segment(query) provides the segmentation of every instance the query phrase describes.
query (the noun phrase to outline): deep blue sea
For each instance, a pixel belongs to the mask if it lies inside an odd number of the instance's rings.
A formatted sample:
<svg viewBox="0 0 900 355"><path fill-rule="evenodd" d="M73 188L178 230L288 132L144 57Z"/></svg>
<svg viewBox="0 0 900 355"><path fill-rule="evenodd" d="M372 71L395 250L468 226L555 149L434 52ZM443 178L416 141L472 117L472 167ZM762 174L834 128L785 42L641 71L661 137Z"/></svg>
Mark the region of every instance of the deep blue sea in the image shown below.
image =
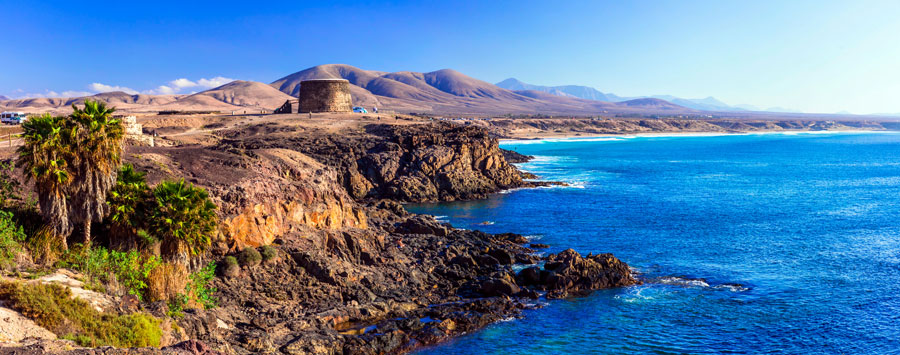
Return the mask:
<svg viewBox="0 0 900 355"><path fill-rule="evenodd" d="M538 157L520 167L546 179L566 181L573 186L515 190L480 201L408 206L412 212L434 214L460 228L519 233L551 246L550 253L571 247L580 252L611 252L640 272L645 285L599 291L582 298L548 301L543 309L525 311L523 318L500 322L483 330L419 352L423 354L564 354L568 353L655 354L709 353L862 354L900 353L900 133L804 133L687 137L631 137L503 142L502 147Z"/></svg>

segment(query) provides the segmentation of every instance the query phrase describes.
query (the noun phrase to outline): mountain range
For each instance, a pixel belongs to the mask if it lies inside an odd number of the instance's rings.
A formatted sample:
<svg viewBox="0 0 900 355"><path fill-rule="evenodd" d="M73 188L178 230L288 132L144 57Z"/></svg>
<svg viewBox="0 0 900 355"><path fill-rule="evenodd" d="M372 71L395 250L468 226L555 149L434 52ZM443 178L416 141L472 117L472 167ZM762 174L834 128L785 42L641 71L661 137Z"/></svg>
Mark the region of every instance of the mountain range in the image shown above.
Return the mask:
<svg viewBox="0 0 900 355"><path fill-rule="evenodd" d="M289 99L296 98L301 81L309 79L340 78L348 80L354 105L392 110L400 112L414 112L444 115L479 115L532 114L571 115L687 113L695 110L655 98L644 98L614 102L570 96L556 95L538 90L511 90L470 77L451 69L446 69L425 73L404 71L398 72L386 72L366 70L343 64L328 64L313 67L288 75L269 84L259 82L238 80L212 89L189 95L153 95L110 92L75 98L31 98L0 101L0 108L31 112L68 112L72 104L80 104L86 99L101 100L116 106L119 111L133 113L175 110L180 111L250 111L273 110Z"/></svg>
<svg viewBox="0 0 900 355"><path fill-rule="evenodd" d="M560 96L571 97L609 102L619 102L643 98L652 98L664 100L681 106L698 110L711 111L759 111L759 109L751 109L750 107L732 106L725 103L711 96L706 98L698 99L689 99L681 98L669 95L659 95L632 97L624 97L609 93L605 93L591 87L575 85L551 86L547 86L528 84L514 78L510 78L497 83L496 86L510 90L531 90L544 92Z"/></svg>

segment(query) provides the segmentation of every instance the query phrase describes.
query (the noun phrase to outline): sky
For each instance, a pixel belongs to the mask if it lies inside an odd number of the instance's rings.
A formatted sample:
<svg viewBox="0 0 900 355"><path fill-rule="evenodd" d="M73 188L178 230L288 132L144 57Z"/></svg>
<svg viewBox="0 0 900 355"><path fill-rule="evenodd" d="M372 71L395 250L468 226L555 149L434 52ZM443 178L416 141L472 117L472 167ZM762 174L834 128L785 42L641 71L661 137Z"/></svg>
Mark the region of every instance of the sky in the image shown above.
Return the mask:
<svg viewBox="0 0 900 355"><path fill-rule="evenodd" d="M69 96L116 90L137 93L165 94L201 91L237 79L270 82L297 71L320 64L343 63L370 70L428 72L448 67L493 84L510 77L538 85L585 85L622 96L671 95L687 98L714 97L731 105L744 104L761 108L778 107L806 112L900 113L900 1L494 1L388 1L356 2L334 1L125 1L103 2L80 1L0 0L0 12L4 19L0 35L0 94L10 97Z"/></svg>

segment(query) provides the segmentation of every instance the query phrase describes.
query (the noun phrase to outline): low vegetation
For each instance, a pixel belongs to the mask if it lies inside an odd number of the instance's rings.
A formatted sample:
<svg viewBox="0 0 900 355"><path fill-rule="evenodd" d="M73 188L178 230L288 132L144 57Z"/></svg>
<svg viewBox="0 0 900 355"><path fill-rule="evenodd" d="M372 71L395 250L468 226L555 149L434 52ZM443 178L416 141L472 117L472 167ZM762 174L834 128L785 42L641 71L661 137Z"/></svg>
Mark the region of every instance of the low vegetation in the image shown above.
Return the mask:
<svg viewBox="0 0 900 355"><path fill-rule="evenodd" d="M241 265L247 267L251 267L259 265L262 260L262 256L260 254L255 248L251 247L247 247L241 251L241 252L238 256L238 260Z"/></svg>
<svg viewBox="0 0 900 355"><path fill-rule="evenodd" d="M13 214L9 212L0 210L0 268L7 269L15 266L15 258L23 252L23 248L21 244L25 242L26 236L23 228L15 223Z"/></svg>
<svg viewBox="0 0 900 355"><path fill-rule="evenodd" d="M85 277L85 282L94 289L104 289L103 285L112 286L136 297L140 300L146 299L150 274L156 268L160 266L161 262L160 257L153 255L141 254L135 251L121 252L97 246L89 249L78 244L68 251L61 261L56 264L60 267L65 267L82 272Z"/></svg>
<svg viewBox="0 0 900 355"><path fill-rule="evenodd" d="M277 258L278 258L278 250L275 248L269 245L265 245L260 248L260 254L263 262L268 262Z"/></svg>
<svg viewBox="0 0 900 355"><path fill-rule="evenodd" d="M1 282L0 287L0 298L9 306L42 326L66 339L75 340L79 345L92 347L108 345L119 347L159 347L162 334L160 328L160 320L143 313L137 313L125 315L118 315L100 312L89 305L86 301L73 297L69 289L58 285L33 283L27 284L16 282Z"/></svg>

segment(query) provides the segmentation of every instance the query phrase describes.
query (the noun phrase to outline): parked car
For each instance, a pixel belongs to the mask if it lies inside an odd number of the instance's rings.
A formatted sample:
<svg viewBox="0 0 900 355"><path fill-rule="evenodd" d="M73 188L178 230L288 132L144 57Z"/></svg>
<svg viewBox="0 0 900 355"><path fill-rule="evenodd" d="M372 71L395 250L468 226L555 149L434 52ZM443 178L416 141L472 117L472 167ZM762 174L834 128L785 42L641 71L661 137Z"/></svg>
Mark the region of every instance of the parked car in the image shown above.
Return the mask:
<svg viewBox="0 0 900 355"><path fill-rule="evenodd" d="M368 112L365 108L357 106L355 107L353 107L353 112L356 113L368 113Z"/></svg>
<svg viewBox="0 0 900 355"><path fill-rule="evenodd" d="M2 112L0 115L0 122L7 124L19 124L27 120L26 114L22 112Z"/></svg>

